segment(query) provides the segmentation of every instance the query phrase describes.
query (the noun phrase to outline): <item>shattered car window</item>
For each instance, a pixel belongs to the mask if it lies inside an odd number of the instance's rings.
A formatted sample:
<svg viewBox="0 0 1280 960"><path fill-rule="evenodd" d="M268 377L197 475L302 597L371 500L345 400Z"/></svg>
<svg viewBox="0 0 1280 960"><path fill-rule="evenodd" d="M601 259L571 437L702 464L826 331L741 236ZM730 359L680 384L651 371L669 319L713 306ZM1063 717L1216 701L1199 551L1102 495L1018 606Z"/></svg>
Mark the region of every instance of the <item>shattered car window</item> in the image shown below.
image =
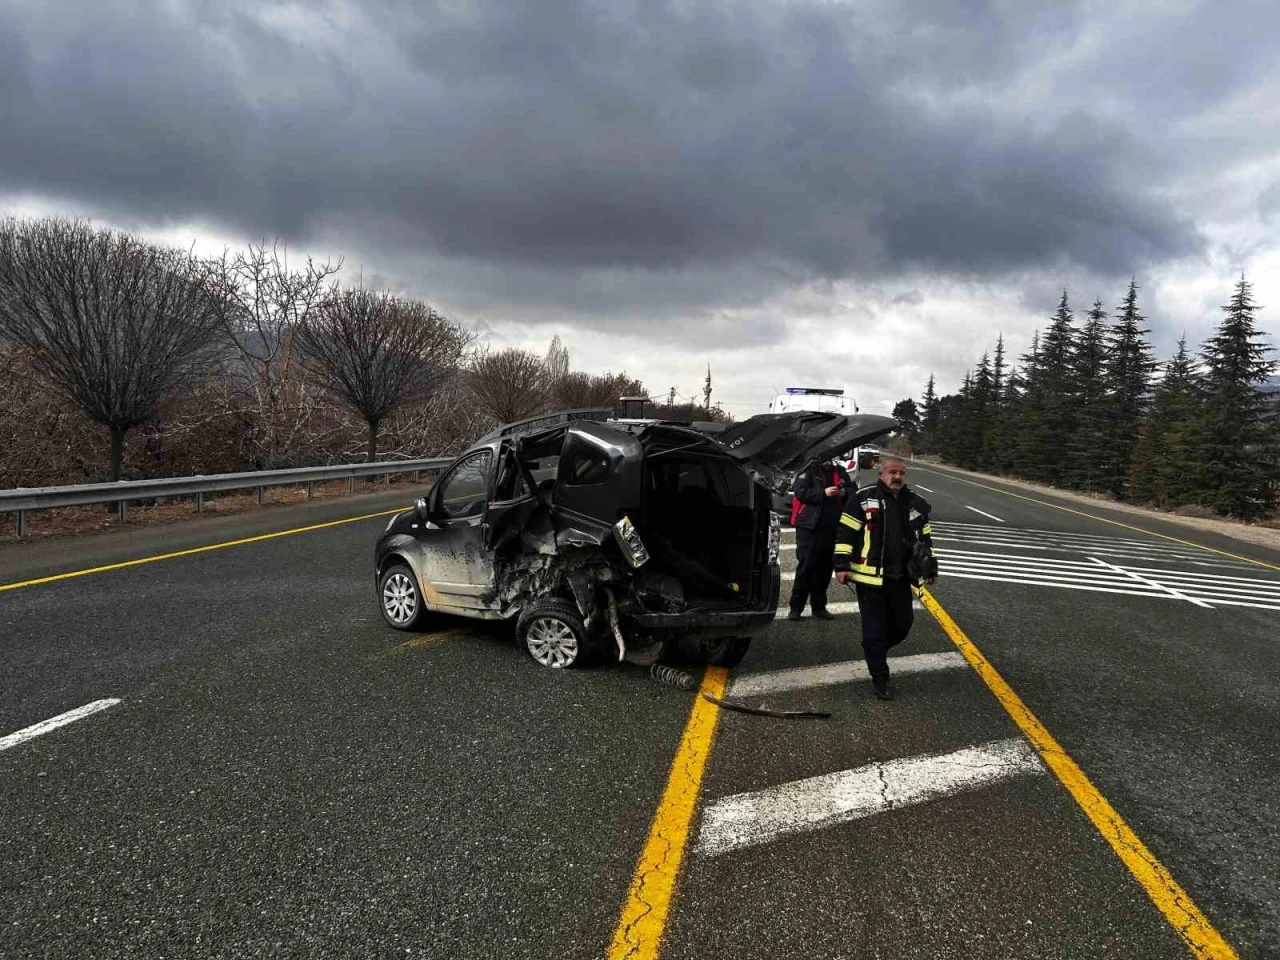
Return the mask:
<svg viewBox="0 0 1280 960"><path fill-rule="evenodd" d="M607 479L609 471L609 460L606 452L575 440L566 456L568 468L564 475L566 483L576 485L601 483Z"/></svg>
<svg viewBox="0 0 1280 960"><path fill-rule="evenodd" d="M483 512L487 501L487 487L492 455L491 451L485 450L461 462L443 482L439 502L439 510L443 519L458 519L476 516Z"/></svg>

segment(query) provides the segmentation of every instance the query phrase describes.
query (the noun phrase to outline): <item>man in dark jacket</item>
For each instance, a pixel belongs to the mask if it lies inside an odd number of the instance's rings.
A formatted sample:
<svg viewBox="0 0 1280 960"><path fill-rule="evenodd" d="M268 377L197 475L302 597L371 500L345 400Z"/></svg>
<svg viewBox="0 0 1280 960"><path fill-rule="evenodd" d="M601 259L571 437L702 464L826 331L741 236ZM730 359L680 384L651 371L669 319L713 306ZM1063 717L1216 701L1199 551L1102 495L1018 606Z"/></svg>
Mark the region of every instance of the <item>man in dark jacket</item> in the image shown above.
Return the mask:
<svg viewBox="0 0 1280 960"><path fill-rule="evenodd" d="M839 522L834 560L837 579L842 582L855 581L863 630L862 646L875 697L886 700L891 699L887 650L906 639L913 622L913 589L923 581L932 584L937 575L937 562L933 555L928 502L906 486L906 464L899 458L886 456L881 460L878 482L850 496Z"/></svg>
<svg viewBox="0 0 1280 960"><path fill-rule="evenodd" d="M834 616L826 610L827 594L832 574L836 533L844 503L846 489L852 490L853 483L844 468L829 461L823 463L811 462L796 479L793 490L799 509L795 516L797 567L790 599L788 620L800 620L807 600L814 617L831 620Z"/></svg>

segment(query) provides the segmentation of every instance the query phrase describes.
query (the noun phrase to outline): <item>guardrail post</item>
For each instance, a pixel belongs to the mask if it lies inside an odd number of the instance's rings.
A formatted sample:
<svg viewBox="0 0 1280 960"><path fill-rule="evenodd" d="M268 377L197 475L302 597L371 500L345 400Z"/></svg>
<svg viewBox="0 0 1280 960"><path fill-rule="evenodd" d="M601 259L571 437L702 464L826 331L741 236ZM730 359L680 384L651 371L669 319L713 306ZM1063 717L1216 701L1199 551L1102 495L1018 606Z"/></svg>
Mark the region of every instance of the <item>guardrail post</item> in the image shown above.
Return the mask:
<svg viewBox="0 0 1280 960"><path fill-rule="evenodd" d="M315 489L315 482L309 482L306 484L307 494L307 499L310 500L314 499Z"/></svg>
<svg viewBox="0 0 1280 960"><path fill-rule="evenodd" d="M392 474L388 473L384 475L384 481L387 486L390 486Z"/></svg>
<svg viewBox="0 0 1280 960"><path fill-rule="evenodd" d="M196 504L197 512L200 513L204 512L205 502L205 494L202 492L197 492L196 499Z"/></svg>
<svg viewBox="0 0 1280 960"><path fill-rule="evenodd" d="M347 477L347 494L351 496L354 492L354 477Z"/></svg>
<svg viewBox="0 0 1280 960"><path fill-rule="evenodd" d="M119 500L117 506L117 513L118 521L121 523L127 522L128 506L128 500Z"/></svg>
<svg viewBox="0 0 1280 960"><path fill-rule="evenodd" d="M26 511L22 510L17 510L15 516L17 527L17 535L18 539L24 539L26 535Z"/></svg>
<svg viewBox="0 0 1280 960"><path fill-rule="evenodd" d="M265 488L262 486L257 486L257 501L260 505L264 503L264 492Z"/></svg>

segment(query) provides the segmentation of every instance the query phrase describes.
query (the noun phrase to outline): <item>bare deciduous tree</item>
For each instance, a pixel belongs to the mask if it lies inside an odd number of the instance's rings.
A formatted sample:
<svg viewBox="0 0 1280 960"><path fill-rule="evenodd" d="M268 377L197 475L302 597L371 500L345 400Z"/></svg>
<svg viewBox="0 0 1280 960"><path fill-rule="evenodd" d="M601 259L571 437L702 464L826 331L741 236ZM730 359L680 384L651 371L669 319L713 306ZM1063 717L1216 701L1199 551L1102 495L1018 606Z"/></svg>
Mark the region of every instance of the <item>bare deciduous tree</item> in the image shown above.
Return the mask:
<svg viewBox="0 0 1280 960"><path fill-rule="evenodd" d="M549 390L554 391L557 384L570 373L570 362L569 351L563 344L558 334L553 337L543 362L544 374Z"/></svg>
<svg viewBox="0 0 1280 960"><path fill-rule="evenodd" d="M461 357L474 336L424 303L360 289L342 291L320 304L307 321L297 328L297 347L320 384L341 403L363 417L368 427L367 461L376 460L379 425L400 405L425 401L456 374Z"/></svg>
<svg viewBox="0 0 1280 960"><path fill-rule="evenodd" d="M552 406L559 409L568 409L594 407L615 407L620 397L644 395L644 388L641 382L622 373L598 375L575 371L564 375L554 386L552 392Z"/></svg>
<svg viewBox="0 0 1280 960"><path fill-rule="evenodd" d="M294 334L316 307L337 292L330 278L341 269L341 263L317 263L309 257L299 269L291 268L286 250L275 244L268 247L265 242L233 254L229 251L207 265L214 300L223 329L237 352L247 415L253 420L247 426L251 459L259 467L274 467L283 460L294 459L298 446L305 446L315 400L301 376L294 348Z"/></svg>
<svg viewBox="0 0 1280 960"><path fill-rule="evenodd" d="M524 419L544 410L547 402L545 369L542 360L533 354L519 349L510 348L497 352L479 351L467 368L465 382L468 393L480 411L499 424Z"/></svg>
<svg viewBox="0 0 1280 960"><path fill-rule="evenodd" d="M132 428L153 418L163 404L187 384L202 375L215 356L218 321L199 264L186 254L146 244L127 234L93 228L87 221L55 219L19 220L9 218L0 225L0 336L22 349L36 374L66 394L85 414L108 429L111 439L111 478L120 479L125 437Z"/></svg>

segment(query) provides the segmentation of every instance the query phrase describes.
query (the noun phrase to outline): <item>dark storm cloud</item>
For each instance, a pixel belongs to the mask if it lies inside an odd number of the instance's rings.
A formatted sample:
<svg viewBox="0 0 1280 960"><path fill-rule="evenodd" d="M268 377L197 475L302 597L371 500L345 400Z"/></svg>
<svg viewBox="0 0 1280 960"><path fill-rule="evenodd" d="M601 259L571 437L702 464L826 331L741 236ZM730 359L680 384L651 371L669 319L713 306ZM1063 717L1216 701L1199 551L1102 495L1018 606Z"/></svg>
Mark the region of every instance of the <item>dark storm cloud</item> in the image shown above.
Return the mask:
<svg viewBox="0 0 1280 960"><path fill-rule="evenodd" d="M216 223L240 233L305 239L338 222L378 223L425 255L527 267L732 270L754 262L825 278L922 269L986 276L1056 262L1126 272L1144 263L1196 251L1202 242L1190 219L1159 190L1170 163L1114 109L1093 116L1077 94L1091 84L1089 69L1062 72L1061 83L1013 107L1043 59L1066 47L1084 26L1072 8L970 3L939 10L925 3L594 3L547 0L535 4L383 3L313 8L234 3L19 2L0 8L0 104L8 141L0 157L0 190L80 201L135 221ZM1245 30L1231 27L1235 64L1194 95L1196 109L1252 76L1260 57ZM1179 114L1178 59L1172 49L1148 82L1158 85L1162 117ZM1194 22L1159 35L1171 44Z"/></svg>

